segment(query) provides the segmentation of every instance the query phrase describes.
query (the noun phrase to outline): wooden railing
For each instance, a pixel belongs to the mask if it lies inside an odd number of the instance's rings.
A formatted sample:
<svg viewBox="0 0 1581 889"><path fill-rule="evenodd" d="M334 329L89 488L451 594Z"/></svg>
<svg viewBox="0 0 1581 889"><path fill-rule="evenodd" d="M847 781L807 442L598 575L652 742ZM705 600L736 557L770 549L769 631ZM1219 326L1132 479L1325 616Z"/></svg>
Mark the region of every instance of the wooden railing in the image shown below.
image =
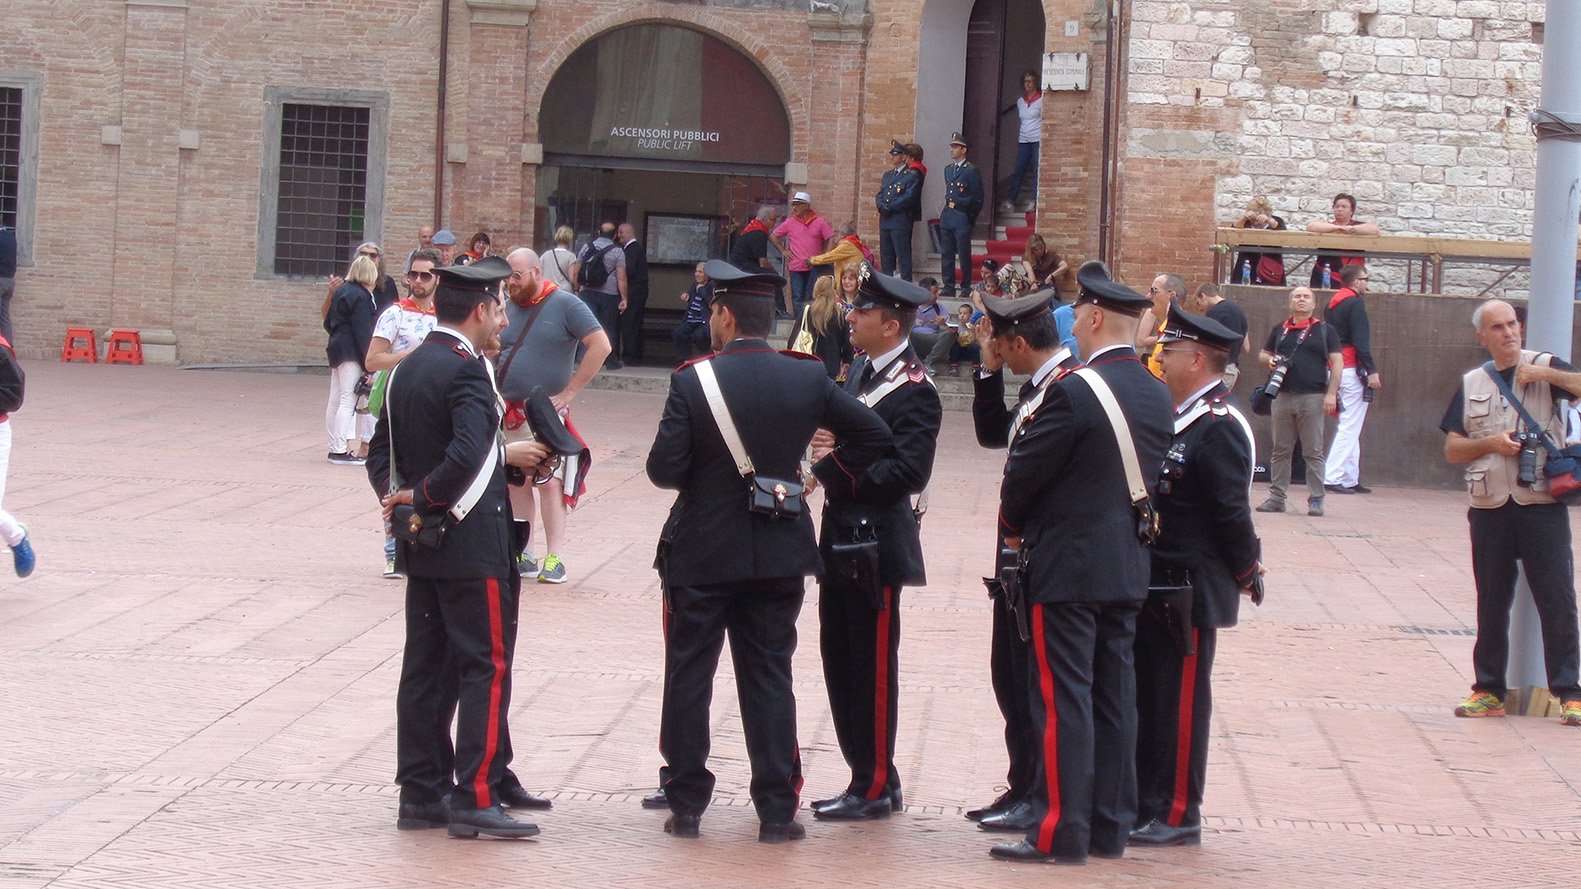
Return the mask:
<svg viewBox="0 0 1581 889"><path fill-rule="evenodd" d="M1214 250L1214 281L1231 281L1238 272L1232 265L1236 253L1245 250L1272 249L1286 255L1287 280L1293 284L1308 261L1319 255L1364 252L1368 257L1402 260L1406 263L1406 292L1442 293L1444 266L1451 263L1503 267L1503 273L1476 296L1484 296L1517 269L1530 266L1531 243L1522 241L1500 241L1432 236L1320 234L1302 231L1276 231L1225 227L1217 229ZM1291 254L1302 258L1293 267L1289 263Z"/></svg>

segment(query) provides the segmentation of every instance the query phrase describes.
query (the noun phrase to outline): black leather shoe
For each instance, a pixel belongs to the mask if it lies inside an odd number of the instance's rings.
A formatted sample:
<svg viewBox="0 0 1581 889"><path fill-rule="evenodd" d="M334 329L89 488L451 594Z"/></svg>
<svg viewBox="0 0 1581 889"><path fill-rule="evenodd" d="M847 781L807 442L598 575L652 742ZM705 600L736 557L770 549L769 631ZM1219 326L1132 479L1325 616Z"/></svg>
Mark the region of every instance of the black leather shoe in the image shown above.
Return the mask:
<svg viewBox="0 0 1581 889"><path fill-rule="evenodd" d="M1325 484L1324 486L1327 491L1340 494L1353 494L1357 493L1353 488L1336 485Z"/></svg>
<svg viewBox="0 0 1581 889"><path fill-rule="evenodd" d="M891 807L891 811L897 813L903 811L904 803L902 791L898 788L890 792L889 799Z"/></svg>
<svg viewBox="0 0 1581 889"><path fill-rule="evenodd" d="M1017 802L1013 791L1008 790L986 806L970 810L965 813L965 818L974 821L980 821L985 817L998 814L1007 810Z"/></svg>
<svg viewBox="0 0 1581 889"><path fill-rule="evenodd" d="M451 809L447 829L450 836L461 838L474 838L480 835L503 838L526 838L538 835L540 831L537 825L516 820L506 813L500 805L482 809Z"/></svg>
<svg viewBox="0 0 1581 889"><path fill-rule="evenodd" d="M676 814L671 815L664 824L664 831L678 838L698 838L700 831L700 815Z"/></svg>
<svg viewBox="0 0 1581 889"><path fill-rule="evenodd" d="M835 797L813 801L809 807L814 813L824 809L836 806L845 805L850 801L862 799L848 792Z"/></svg>
<svg viewBox="0 0 1581 889"><path fill-rule="evenodd" d="M1188 845L1201 845L1201 825L1190 825L1175 827L1155 819L1129 832L1129 843L1133 845L1158 847Z"/></svg>
<svg viewBox="0 0 1581 889"><path fill-rule="evenodd" d="M551 809L553 804L551 800L531 793L521 786L517 786L510 788L503 788L498 791L497 796L504 807L512 809L525 809L544 810Z"/></svg>
<svg viewBox="0 0 1581 889"><path fill-rule="evenodd" d="M443 801L423 803L401 803L398 810L397 828L401 830L419 830L445 827L449 822L449 806Z"/></svg>
<svg viewBox="0 0 1581 889"><path fill-rule="evenodd" d="M1349 488L1349 492L1355 494L1369 494L1373 493L1372 489L1365 486L1359 483L1357 483Z"/></svg>
<svg viewBox="0 0 1581 889"><path fill-rule="evenodd" d="M1027 832L1036 822L1036 813L1031 803L1022 801L1015 803L1005 810L997 814L986 816L978 822L979 828L990 831Z"/></svg>
<svg viewBox="0 0 1581 889"><path fill-rule="evenodd" d="M994 846L989 852L992 857L1003 860L1029 862L1049 862L1065 865L1086 865L1087 859L1085 855L1065 856L1042 852L1024 839L1013 843Z"/></svg>
<svg viewBox="0 0 1581 889"><path fill-rule="evenodd" d="M774 824L765 822L760 825L759 841L762 843L775 844L790 842L804 839L806 835L805 826L793 820L783 823Z"/></svg>
<svg viewBox="0 0 1581 889"><path fill-rule="evenodd" d="M669 805L665 789L661 787L657 791L641 798L641 808L652 810L668 809Z"/></svg>
<svg viewBox="0 0 1581 889"><path fill-rule="evenodd" d="M879 818L887 818L893 811L891 798L887 795L871 800L848 794L839 803L823 808L814 810L814 817L820 820L837 820L846 821L869 820Z"/></svg>

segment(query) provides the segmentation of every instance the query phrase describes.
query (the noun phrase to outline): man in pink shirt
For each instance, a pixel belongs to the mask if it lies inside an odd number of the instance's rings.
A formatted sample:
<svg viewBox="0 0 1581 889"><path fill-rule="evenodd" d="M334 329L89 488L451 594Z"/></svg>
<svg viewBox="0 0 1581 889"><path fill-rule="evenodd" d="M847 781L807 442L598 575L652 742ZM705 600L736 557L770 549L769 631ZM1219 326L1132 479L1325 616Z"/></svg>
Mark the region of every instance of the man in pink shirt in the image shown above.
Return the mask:
<svg viewBox="0 0 1581 889"><path fill-rule="evenodd" d="M793 195L790 205L791 214L769 236L773 244L787 259L787 267L790 274L793 306L789 307L792 315L797 315L810 298L814 273L808 259L831 249L836 235L830 225L811 208L808 192L800 191Z"/></svg>

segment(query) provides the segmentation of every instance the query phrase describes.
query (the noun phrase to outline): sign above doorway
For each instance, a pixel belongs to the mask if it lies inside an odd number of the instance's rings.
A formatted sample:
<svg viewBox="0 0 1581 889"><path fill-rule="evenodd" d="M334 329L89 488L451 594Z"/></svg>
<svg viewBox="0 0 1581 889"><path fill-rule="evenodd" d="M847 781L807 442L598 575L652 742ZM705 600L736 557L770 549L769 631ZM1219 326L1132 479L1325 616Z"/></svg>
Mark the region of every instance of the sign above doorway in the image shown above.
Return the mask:
<svg viewBox="0 0 1581 889"><path fill-rule="evenodd" d="M1068 91L1088 91L1089 75L1089 55L1085 53L1051 52L1043 55L1042 76L1042 86L1043 90Z"/></svg>

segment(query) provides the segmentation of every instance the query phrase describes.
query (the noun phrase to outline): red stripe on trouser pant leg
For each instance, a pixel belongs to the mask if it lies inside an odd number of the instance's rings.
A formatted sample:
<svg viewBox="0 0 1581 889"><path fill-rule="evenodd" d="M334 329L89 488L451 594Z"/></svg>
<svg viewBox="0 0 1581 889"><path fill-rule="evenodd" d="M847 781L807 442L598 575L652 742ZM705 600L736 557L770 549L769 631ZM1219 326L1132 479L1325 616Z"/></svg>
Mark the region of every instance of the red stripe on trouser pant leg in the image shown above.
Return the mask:
<svg viewBox="0 0 1581 889"><path fill-rule="evenodd" d="M506 671L500 594L498 580L490 577L486 582L486 589L493 673L490 685L488 723L483 759L474 777L473 789L477 808L486 808L492 805L489 777L493 760L497 752L497 747L503 679Z"/></svg>
<svg viewBox="0 0 1581 889"><path fill-rule="evenodd" d="M1037 848L1042 851L1051 850L1054 833L1061 816L1060 792L1058 780L1057 723L1053 675L1048 660L1046 647L1042 604L1033 604L1032 612L1033 649L1035 653L1039 680L1039 690L1045 714L1045 726L1042 738L1048 801L1048 811L1039 827Z"/></svg>
<svg viewBox="0 0 1581 889"><path fill-rule="evenodd" d="M1171 826L1181 826L1188 802L1194 716L1194 695L1198 658L1195 653L1183 659L1179 693L1179 704L1175 777L1172 804L1166 821ZM1199 642L1197 629L1193 628L1193 651L1197 650Z"/></svg>
<svg viewBox="0 0 1581 889"><path fill-rule="evenodd" d="M866 795L868 800L875 800L885 791L889 767L887 744L888 726L889 668L889 640L891 621L892 587L884 587L883 594L885 607L877 615L875 641L874 724L875 764L871 783Z"/></svg>

